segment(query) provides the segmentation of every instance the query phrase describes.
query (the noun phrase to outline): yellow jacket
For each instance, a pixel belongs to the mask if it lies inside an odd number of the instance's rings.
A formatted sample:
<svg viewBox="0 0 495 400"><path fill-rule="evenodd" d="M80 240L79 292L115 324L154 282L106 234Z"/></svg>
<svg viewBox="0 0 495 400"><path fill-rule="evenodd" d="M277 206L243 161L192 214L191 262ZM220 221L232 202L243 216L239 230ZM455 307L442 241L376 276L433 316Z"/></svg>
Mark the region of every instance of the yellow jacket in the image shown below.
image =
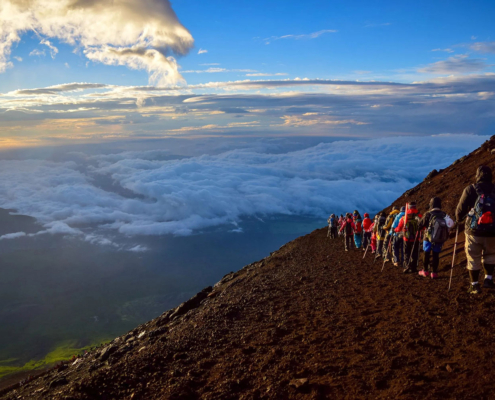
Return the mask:
<svg viewBox="0 0 495 400"><path fill-rule="evenodd" d="M399 210L393 210L388 216L386 221L382 228L381 233L378 229L377 235L377 239L380 240L384 240L388 234L390 230L395 219L395 217L399 212Z"/></svg>

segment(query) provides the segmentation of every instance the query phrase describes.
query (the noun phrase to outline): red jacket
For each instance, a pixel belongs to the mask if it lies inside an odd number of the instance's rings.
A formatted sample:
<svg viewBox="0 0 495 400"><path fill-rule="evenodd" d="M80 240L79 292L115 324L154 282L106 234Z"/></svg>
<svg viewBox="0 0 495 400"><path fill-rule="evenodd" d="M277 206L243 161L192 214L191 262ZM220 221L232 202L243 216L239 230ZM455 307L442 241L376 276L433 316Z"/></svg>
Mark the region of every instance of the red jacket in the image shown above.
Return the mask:
<svg viewBox="0 0 495 400"><path fill-rule="evenodd" d="M350 217L344 222L340 230L341 231L345 230L346 231L346 235L353 235L355 230L355 225L352 218ZM351 231L349 234L347 231L346 226L349 225L351 229Z"/></svg>
<svg viewBox="0 0 495 400"><path fill-rule="evenodd" d="M417 217L421 220L422 216L416 208L409 208L407 212L407 219ZM399 224L395 230L396 233L401 233L404 229L405 220L406 216L404 216L400 219ZM405 242L406 241L413 241L416 239L408 239L404 237Z"/></svg>
<svg viewBox="0 0 495 400"><path fill-rule="evenodd" d="M363 220L362 225L365 232L371 232L371 230L370 229L373 223L373 222L369 217L365 217Z"/></svg>

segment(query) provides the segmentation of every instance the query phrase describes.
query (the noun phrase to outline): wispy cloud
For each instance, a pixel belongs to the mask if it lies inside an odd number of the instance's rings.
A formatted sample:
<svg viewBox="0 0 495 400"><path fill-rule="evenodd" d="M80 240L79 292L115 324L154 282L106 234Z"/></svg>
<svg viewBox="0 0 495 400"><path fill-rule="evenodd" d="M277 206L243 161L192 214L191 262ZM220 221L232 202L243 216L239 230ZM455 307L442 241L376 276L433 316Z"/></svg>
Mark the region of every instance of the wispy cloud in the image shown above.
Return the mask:
<svg viewBox="0 0 495 400"><path fill-rule="evenodd" d="M337 31L338 30L325 29L319 31L307 34L291 34L279 36L273 36L263 39L267 45L268 44L272 41L287 39L300 40L315 39L325 34L330 33L336 33Z"/></svg>
<svg viewBox="0 0 495 400"><path fill-rule="evenodd" d="M250 72L248 73L256 72L255 70L247 69L230 69L214 67L212 67L205 70L188 70L182 71L180 72L184 74L191 73L219 73L238 72Z"/></svg>
<svg viewBox="0 0 495 400"><path fill-rule="evenodd" d="M441 49L442 48L437 48L435 49L430 50L433 52L443 52L452 53L455 51L449 48Z"/></svg>
<svg viewBox="0 0 495 400"><path fill-rule="evenodd" d="M491 66L481 59L472 59L467 56L469 55L458 55L450 57L446 60L439 61L431 64L425 67L417 69L421 73L436 74L460 74L478 72Z"/></svg>
<svg viewBox="0 0 495 400"><path fill-rule="evenodd" d="M204 49L199 49L198 53L197 53L198 55L203 54L209 53L208 52L208 50Z"/></svg>
<svg viewBox="0 0 495 400"><path fill-rule="evenodd" d="M364 26L366 28L371 28L378 27L389 26L393 24L389 22L385 22L387 23L369 23Z"/></svg>
<svg viewBox="0 0 495 400"><path fill-rule="evenodd" d="M245 75L249 77L261 77L278 76L286 76L289 74L285 73L249 73Z"/></svg>
<svg viewBox="0 0 495 400"><path fill-rule="evenodd" d="M477 42L469 45L469 48L474 51L481 53L484 53L495 54L495 41L489 41L487 42Z"/></svg>
<svg viewBox="0 0 495 400"><path fill-rule="evenodd" d="M40 40L40 44L47 46L49 49L52 59L54 59L58 53L58 48L53 45L52 44L49 40L45 39Z"/></svg>
<svg viewBox="0 0 495 400"><path fill-rule="evenodd" d="M46 54L44 50L35 49L33 50L29 53L29 56L39 56L37 57L45 56Z"/></svg>

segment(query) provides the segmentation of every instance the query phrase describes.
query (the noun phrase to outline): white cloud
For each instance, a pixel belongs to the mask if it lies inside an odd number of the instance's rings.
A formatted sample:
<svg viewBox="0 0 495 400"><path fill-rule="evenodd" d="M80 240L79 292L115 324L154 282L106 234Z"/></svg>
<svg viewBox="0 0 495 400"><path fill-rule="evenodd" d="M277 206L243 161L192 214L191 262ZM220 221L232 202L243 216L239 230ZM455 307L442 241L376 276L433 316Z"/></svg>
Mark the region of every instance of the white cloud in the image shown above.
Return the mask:
<svg viewBox="0 0 495 400"><path fill-rule="evenodd" d="M42 57L40 56L45 56L46 54L44 50L35 49L33 50L29 53L29 56L37 56Z"/></svg>
<svg viewBox="0 0 495 400"><path fill-rule="evenodd" d="M22 57L16 56L12 57L18 61L18 62L22 62L23 61Z"/></svg>
<svg viewBox="0 0 495 400"><path fill-rule="evenodd" d="M204 49L199 49L198 53L197 53L198 55L203 54L209 53L208 52L208 50Z"/></svg>
<svg viewBox="0 0 495 400"><path fill-rule="evenodd" d="M325 218L330 211L339 213L355 209L374 212L384 207L413 185L422 180L431 169L444 167L481 144L487 137L467 135L441 135L430 137L398 137L369 140L335 142L288 153L270 154L257 143L255 148L239 149L215 155L206 155L178 160L162 160L156 151L132 152L87 157L92 166L83 174L84 169L74 162L52 162L40 160L0 160L0 207L17 209L19 213L34 216L45 226L43 233L76 235L85 240L101 240L105 231L109 235L160 235L164 234L187 235L211 226L238 223L243 217L279 214L292 215L310 215ZM131 197L104 190L94 185L100 175L110 176L112 180L135 195ZM90 237L74 226L91 226L98 230L98 235ZM141 247L132 247L134 252Z"/></svg>
<svg viewBox="0 0 495 400"><path fill-rule="evenodd" d="M452 53L455 51L449 48L442 49L440 48L435 48L437 49L433 49L430 51L437 52L443 52Z"/></svg>
<svg viewBox="0 0 495 400"><path fill-rule="evenodd" d="M486 53L495 54L495 41L490 41L492 42L479 42L468 45L470 49L480 53Z"/></svg>
<svg viewBox="0 0 495 400"><path fill-rule="evenodd" d="M40 44L47 46L49 49L52 59L54 59L58 53L58 48L53 45L52 45L50 41L46 39L42 39L40 42Z"/></svg>
<svg viewBox="0 0 495 400"><path fill-rule="evenodd" d="M66 68L70 69L70 65L66 62L64 65Z"/></svg>
<svg viewBox="0 0 495 400"><path fill-rule="evenodd" d="M307 34L291 34L280 36L272 36L268 38L263 39L267 45L268 44L272 41L278 40L289 39L298 40L315 39L327 33L336 33L337 31L338 30L325 29L319 31Z"/></svg>
<svg viewBox="0 0 495 400"><path fill-rule="evenodd" d="M11 233L0 236L0 240L17 239L15 238L25 237L27 234L24 232L17 232L15 233Z"/></svg>
<svg viewBox="0 0 495 400"><path fill-rule="evenodd" d="M47 39L57 39L82 50L83 54L91 60L111 65L123 65L133 69L145 69L150 75L150 81L158 85L166 85L179 82L181 78L175 58L169 55L170 52L181 55L185 54L193 47L193 38L187 29L179 22L168 0L129 0L125 1L103 0L2 0L0 11L0 72L11 66L9 59L12 46L20 40L20 35L26 31L34 31L42 38L41 43L48 46L53 58L59 50Z"/></svg>
<svg viewBox="0 0 495 400"><path fill-rule="evenodd" d="M286 76L289 74L285 73L249 73L245 75L249 77L260 77L277 76Z"/></svg>
<svg viewBox="0 0 495 400"><path fill-rule="evenodd" d="M418 72L424 73L437 74L458 74L469 73L479 71L485 69L491 65L486 64L484 60L478 59L471 59L466 55L457 55L450 57L446 60L439 61L422 68L418 69Z"/></svg>
<svg viewBox="0 0 495 400"><path fill-rule="evenodd" d="M140 245L136 245L128 250L128 251L135 252L145 252L149 250L146 246Z"/></svg>

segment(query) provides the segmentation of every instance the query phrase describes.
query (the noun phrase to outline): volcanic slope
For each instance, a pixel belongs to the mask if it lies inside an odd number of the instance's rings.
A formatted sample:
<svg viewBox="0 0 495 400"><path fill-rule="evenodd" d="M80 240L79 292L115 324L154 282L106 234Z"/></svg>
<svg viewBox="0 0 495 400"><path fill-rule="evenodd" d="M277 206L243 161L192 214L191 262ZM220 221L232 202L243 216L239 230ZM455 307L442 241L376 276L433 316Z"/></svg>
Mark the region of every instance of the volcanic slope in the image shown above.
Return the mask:
<svg viewBox="0 0 495 400"><path fill-rule="evenodd" d="M468 283L463 245L458 246L452 289L447 291L454 241L453 232L441 256L440 279L434 280L403 274L389 263L381 274L382 264L369 255L363 260L362 249L345 252L342 239L328 239L324 228L290 242L267 258L226 276L215 287L206 289L187 302L66 366L49 372L20 387L3 393L3 399L303 399L337 398L410 399L424 398L475 399L494 398L493 381L495 368L493 342L495 327L495 291L484 290L480 296L467 295ZM452 215L463 188L473 181L477 167L482 163L495 168L495 157L489 152L495 145L493 139L477 150L409 191L393 204L401 205L410 200L417 200L421 211L426 211L429 199L435 195L443 198L446 211ZM461 233L458 241L462 243L465 236Z"/></svg>

